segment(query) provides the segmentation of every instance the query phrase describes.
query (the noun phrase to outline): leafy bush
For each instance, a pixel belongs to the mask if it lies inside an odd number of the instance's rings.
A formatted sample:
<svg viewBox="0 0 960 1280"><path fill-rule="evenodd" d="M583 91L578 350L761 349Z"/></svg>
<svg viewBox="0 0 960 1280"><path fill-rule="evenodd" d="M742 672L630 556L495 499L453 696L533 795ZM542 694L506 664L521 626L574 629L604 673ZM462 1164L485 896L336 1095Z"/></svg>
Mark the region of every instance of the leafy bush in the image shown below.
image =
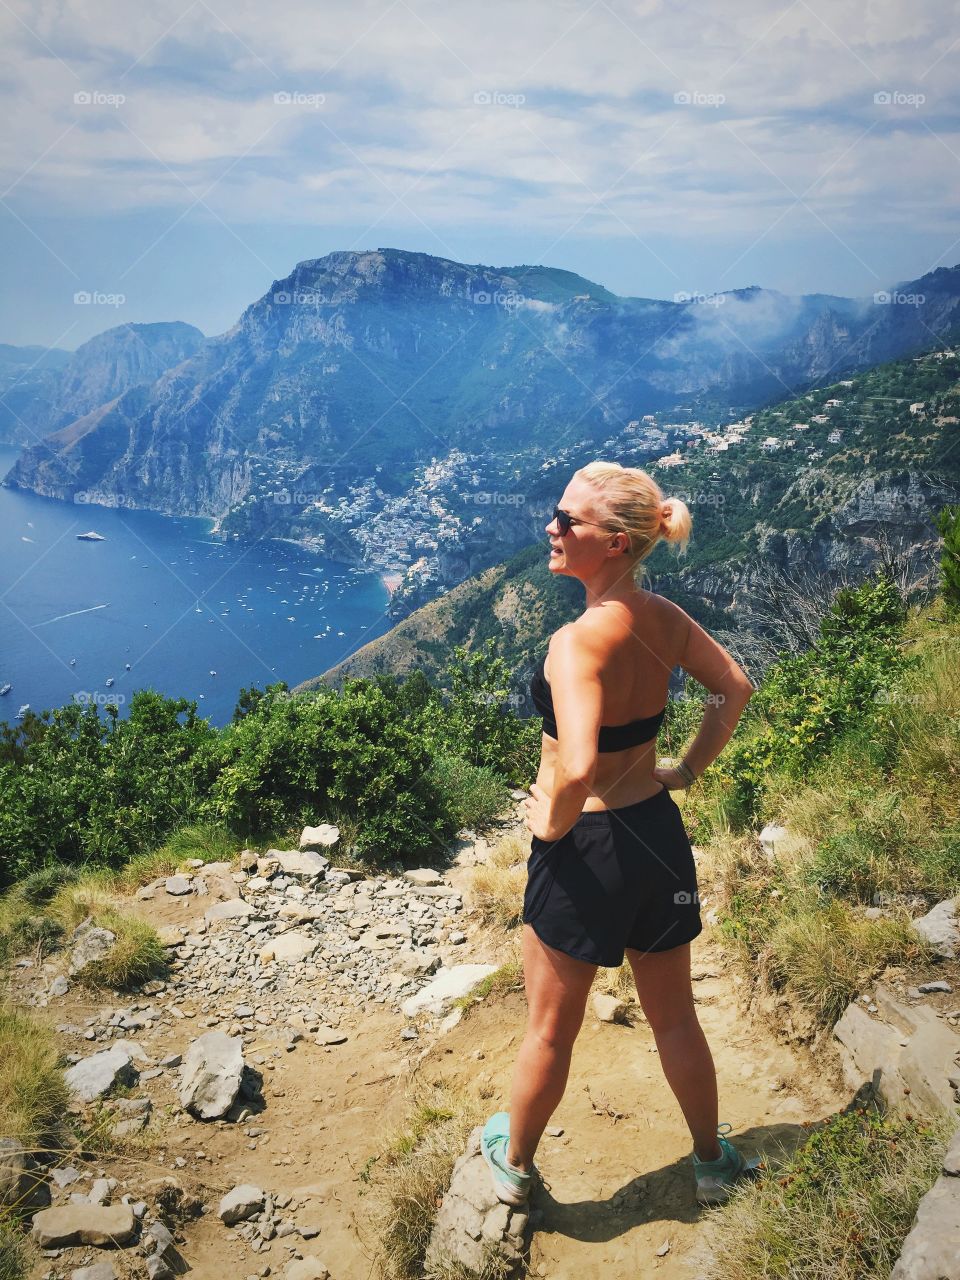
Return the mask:
<svg viewBox="0 0 960 1280"><path fill-rule="evenodd" d="M96 705L68 704L38 717L28 733L7 728L0 757L0 786L5 802L0 811L0 883L8 883L54 861L77 866L90 861L117 867L139 850L154 846L192 813L198 799L192 763L202 745L217 733L195 715L196 704L183 699L168 699L150 690L138 690L132 697L129 716L123 720L109 703L103 720Z"/></svg>
<svg viewBox="0 0 960 1280"><path fill-rule="evenodd" d="M846 588L836 593L831 609L821 624L819 643L812 649L774 665L748 705L731 747L711 769L726 783L728 818L736 828L759 821L762 815L766 783L774 771L798 781L847 733L871 736L883 711L883 693L906 664L898 643L907 611L894 583L881 573L854 589Z"/></svg>
<svg viewBox="0 0 960 1280"><path fill-rule="evenodd" d="M338 813L360 819L357 853L419 854L434 847L446 833L444 804L427 776L432 760L419 719L407 717L372 681L350 679L339 693L324 690L294 695L278 693L263 698L243 718L224 729L215 746L214 779L209 797L200 807L203 814L251 837L291 824L336 821Z"/></svg>

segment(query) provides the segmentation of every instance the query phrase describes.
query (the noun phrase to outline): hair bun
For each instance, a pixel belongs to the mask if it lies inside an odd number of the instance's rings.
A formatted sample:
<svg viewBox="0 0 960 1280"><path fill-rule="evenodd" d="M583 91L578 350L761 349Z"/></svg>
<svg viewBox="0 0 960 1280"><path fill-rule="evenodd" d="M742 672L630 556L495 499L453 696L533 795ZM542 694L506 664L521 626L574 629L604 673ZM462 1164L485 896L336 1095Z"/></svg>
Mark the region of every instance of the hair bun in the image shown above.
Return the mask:
<svg viewBox="0 0 960 1280"><path fill-rule="evenodd" d="M672 542L686 543L690 535L692 524L691 516L687 506L680 498L666 498L661 502L660 513L661 533L665 540Z"/></svg>

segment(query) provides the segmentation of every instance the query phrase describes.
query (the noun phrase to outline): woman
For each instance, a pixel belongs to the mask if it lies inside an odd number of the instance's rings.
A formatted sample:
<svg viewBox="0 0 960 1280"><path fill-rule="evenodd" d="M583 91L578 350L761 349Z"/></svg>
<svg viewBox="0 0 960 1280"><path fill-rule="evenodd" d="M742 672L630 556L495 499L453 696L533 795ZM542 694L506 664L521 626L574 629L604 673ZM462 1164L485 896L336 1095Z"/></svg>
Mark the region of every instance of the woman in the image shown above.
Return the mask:
<svg viewBox="0 0 960 1280"><path fill-rule="evenodd" d="M689 786L725 747L752 692L750 681L729 654L677 605L638 586L643 562L661 538L686 546L691 526L690 512L680 499L666 499L647 472L597 460L575 472L549 525L551 573L578 578L586 589L586 608L579 618L555 632L530 688L543 719L541 766L524 808L532 839L523 912L522 951L529 1014L526 1033L515 1064L510 1112L498 1112L485 1125L481 1145L500 1201L523 1205L529 1196L535 1149L565 1090L573 1046L598 966L617 967L628 956L643 1011L655 1036L660 1062L692 1134L698 1201L712 1204L725 1198L736 1179L752 1174L759 1161L746 1161L717 1125L717 1087L713 1060L696 1015L690 977L690 941L701 932L695 865L679 808L669 792ZM679 665L710 691L701 727L684 759L671 769L656 768L656 734L666 708L669 677Z"/></svg>

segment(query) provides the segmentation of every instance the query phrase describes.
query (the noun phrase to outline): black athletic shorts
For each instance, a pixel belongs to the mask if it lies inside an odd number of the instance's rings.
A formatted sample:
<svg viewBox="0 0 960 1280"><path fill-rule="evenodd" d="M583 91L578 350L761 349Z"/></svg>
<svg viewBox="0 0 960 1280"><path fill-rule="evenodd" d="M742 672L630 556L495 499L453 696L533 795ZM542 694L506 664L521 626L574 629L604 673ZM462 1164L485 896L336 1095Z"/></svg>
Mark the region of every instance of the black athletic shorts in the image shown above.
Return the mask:
<svg viewBox="0 0 960 1280"><path fill-rule="evenodd" d="M667 788L649 798L625 807L582 813L572 829L556 843L532 836L522 920L530 924L544 943L575 958L604 967L620 967L626 946L644 952L663 951L690 941L702 931L694 856L679 808Z"/></svg>

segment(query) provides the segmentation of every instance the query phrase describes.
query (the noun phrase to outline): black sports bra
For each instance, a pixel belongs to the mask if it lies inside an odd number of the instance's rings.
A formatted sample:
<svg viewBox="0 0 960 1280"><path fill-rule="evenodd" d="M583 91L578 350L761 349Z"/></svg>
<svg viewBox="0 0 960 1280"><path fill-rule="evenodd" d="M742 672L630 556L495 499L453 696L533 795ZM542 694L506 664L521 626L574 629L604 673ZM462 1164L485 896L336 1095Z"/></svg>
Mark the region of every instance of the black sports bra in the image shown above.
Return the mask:
<svg viewBox="0 0 960 1280"><path fill-rule="evenodd" d="M625 724L600 727L597 750L603 753L621 750L650 741L655 738L666 713L666 705L660 712L650 717L640 718ZM554 739L558 737L551 690L544 673L545 655L536 668L530 684L530 695L538 712L543 718L543 732Z"/></svg>

